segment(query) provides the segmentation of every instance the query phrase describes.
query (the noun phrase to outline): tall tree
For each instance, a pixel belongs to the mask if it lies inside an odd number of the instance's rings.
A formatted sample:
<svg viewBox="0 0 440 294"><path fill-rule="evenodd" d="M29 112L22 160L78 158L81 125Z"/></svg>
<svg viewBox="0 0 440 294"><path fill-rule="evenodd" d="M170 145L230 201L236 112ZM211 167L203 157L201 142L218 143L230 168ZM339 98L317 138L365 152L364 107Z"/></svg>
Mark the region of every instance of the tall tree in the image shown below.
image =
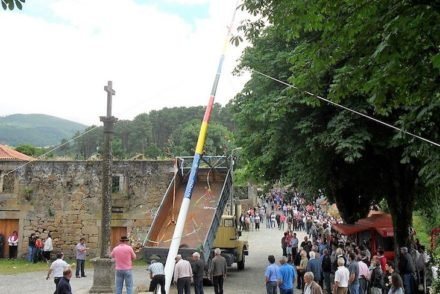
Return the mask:
<svg viewBox="0 0 440 294"><path fill-rule="evenodd" d="M297 183L314 191L323 187L336 201L344 217L349 223L366 214L370 202L385 196L393 216L396 242L400 246L408 243L408 227L411 223L412 211L418 193L437 183L433 165L438 164L438 149L401 133L396 132L347 111L343 111L317 99L311 92L417 134L439 140L438 119L432 114L440 109L439 74L440 17L438 5L433 5L434 1L326 1L320 0L304 1L265 1L245 0L242 7L260 19L245 21L241 29L254 46L246 50L240 68L250 68L294 84L299 90L288 88L269 80L254 72L252 78L235 101L239 130L239 145L244 146L249 158L258 158L249 162L255 175L265 179L291 177Z"/></svg>

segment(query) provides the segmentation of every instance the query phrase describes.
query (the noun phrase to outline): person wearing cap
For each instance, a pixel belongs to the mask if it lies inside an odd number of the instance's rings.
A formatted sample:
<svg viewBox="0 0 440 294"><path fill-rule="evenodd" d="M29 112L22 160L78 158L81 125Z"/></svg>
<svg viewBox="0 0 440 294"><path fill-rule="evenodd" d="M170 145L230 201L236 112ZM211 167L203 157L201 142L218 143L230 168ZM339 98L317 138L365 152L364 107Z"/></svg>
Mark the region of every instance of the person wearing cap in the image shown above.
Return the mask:
<svg viewBox="0 0 440 294"><path fill-rule="evenodd" d="M111 257L115 260L116 280L115 284L116 288L116 294L122 294L122 289L125 281L126 288L127 294L133 294L133 285L132 264L132 260L136 259L136 255L133 250L133 249L129 244L129 240L126 236L122 236L120 240L120 244L113 249L111 253Z"/></svg>
<svg viewBox="0 0 440 294"><path fill-rule="evenodd" d="M54 278L54 282L57 290L57 288L58 284L62 277L63 277L63 270L69 266L69 264L63 260L64 255L60 252L61 253L57 253L56 257L57 259L53 262L52 263L49 269L46 279L47 281L49 278L51 273L53 272ZM56 289L54 293L58 293Z"/></svg>
<svg viewBox="0 0 440 294"><path fill-rule="evenodd" d="M176 282L177 286L178 294L190 294L191 292L190 288L193 275L193 274L190 262L187 260L183 259L181 255L177 255L175 258L176 264L175 263L174 274L174 282Z"/></svg>
<svg viewBox="0 0 440 294"><path fill-rule="evenodd" d="M150 276L151 280L149 288L149 291L152 292L156 291L157 285L160 285L161 289L161 294L166 294L165 289L165 278L164 267L162 263L157 261L156 259L152 259L150 264L147 270L150 272Z"/></svg>

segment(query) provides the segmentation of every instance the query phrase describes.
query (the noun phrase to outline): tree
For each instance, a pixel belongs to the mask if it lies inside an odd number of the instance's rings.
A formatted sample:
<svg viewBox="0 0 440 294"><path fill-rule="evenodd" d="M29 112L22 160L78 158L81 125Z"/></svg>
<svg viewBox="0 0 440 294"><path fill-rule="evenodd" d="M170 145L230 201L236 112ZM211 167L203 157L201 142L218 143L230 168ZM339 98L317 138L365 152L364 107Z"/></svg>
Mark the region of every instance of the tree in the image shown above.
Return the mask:
<svg viewBox="0 0 440 294"><path fill-rule="evenodd" d="M23 3L25 3L25 0L1 0L1 3L4 10L9 9L9 10L13 10L16 8L18 8L20 10L22 10L23 6Z"/></svg>
<svg viewBox="0 0 440 294"><path fill-rule="evenodd" d="M440 110L439 67L440 18L438 5L432 5L433 1L335 1L263 1L245 0L243 8L261 19L244 22L241 29L254 46L245 50L239 70L249 68L294 84L299 90L288 88L269 80L254 72L252 78L234 102L237 115L238 145L244 146L253 174L262 179L292 178L296 183L314 192L323 187L336 202L344 219L349 223L366 214L370 203L386 197L393 217L396 244L403 245L408 242L408 227L411 223L412 211L417 195L421 195L438 183L438 174L433 171L438 162L438 150L427 144L406 135L393 131L347 111L342 111L304 92L311 92L409 131L439 141L439 119L432 114Z"/></svg>
<svg viewBox="0 0 440 294"><path fill-rule="evenodd" d="M45 148L37 147L34 146L30 144L23 144L18 146L14 149L17 151L32 157L38 157L42 155L46 152Z"/></svg>
<svg viewBox="0 0 440 294"><path fill-rule="evenodd" d="M175 156L190 156L194 154L200 128L200 120L195 119L183 124L172 133L169 144L171 152ZM211 122L208 129L208 133L204 148L204 153L211 155L224 155L231 147L232 134L222 125L215 122Z"/></svg>
<svg viewBox="0 0 440 294"><path fill-rule="evenodd" d="M131 134L130 141L130 147L131 151L137 153L141 153L150 157L152 153L148 154L147 150L153 150L152 133L152 125L149 117L147 113L143 113L136 116L132 123L132 128L133 130ZM158 146L153 146L156 148Z"/></svg>

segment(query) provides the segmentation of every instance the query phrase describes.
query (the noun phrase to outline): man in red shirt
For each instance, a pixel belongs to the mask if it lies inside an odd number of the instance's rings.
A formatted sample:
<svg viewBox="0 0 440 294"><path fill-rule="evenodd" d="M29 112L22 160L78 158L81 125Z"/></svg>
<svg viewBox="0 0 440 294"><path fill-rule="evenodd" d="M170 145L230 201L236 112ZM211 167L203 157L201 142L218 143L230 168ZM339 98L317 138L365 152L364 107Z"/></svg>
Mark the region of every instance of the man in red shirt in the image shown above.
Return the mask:
<svg viewBox="0 0 440 294"><path fill-rule="evenodd" d="M122 294L122 290L124 282L126 286L127 294L133 294L133 287L132 264L132 260L136 259L136 255L132 248L129 244L129 240L126 236L122 236L120 240L121 243L113 249L111 253L111 257L115 260L116 278L116 294Z"/></svg>

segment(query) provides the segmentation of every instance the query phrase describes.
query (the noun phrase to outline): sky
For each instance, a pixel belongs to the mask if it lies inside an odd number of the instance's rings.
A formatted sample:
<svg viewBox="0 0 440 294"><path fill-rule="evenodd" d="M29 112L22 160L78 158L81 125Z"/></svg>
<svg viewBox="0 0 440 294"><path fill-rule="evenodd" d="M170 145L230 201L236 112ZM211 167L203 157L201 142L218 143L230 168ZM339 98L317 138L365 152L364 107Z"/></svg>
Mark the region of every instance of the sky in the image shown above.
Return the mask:
<svg viewBox="0 0 440 294"><path fill-rule="evenodd" d="M0 9L0 35L1 39L0 54L0 117L16 113L41 113L56 116L89 125L100 125L99 116L105 115L107 97L104 87L110 79L117 94L113 98L113 115L120 119L133 119L136 115L165 107L206 105L223 48L228 27L237 4L237 0L32 0L25 3L23 10L7 11ZM237 47L231 45L228 49L215 101L224 105L239 92L249 75L237 76L231 75L245 45ZM233 32L244 15L239 10L233 28Z"/></svg>

